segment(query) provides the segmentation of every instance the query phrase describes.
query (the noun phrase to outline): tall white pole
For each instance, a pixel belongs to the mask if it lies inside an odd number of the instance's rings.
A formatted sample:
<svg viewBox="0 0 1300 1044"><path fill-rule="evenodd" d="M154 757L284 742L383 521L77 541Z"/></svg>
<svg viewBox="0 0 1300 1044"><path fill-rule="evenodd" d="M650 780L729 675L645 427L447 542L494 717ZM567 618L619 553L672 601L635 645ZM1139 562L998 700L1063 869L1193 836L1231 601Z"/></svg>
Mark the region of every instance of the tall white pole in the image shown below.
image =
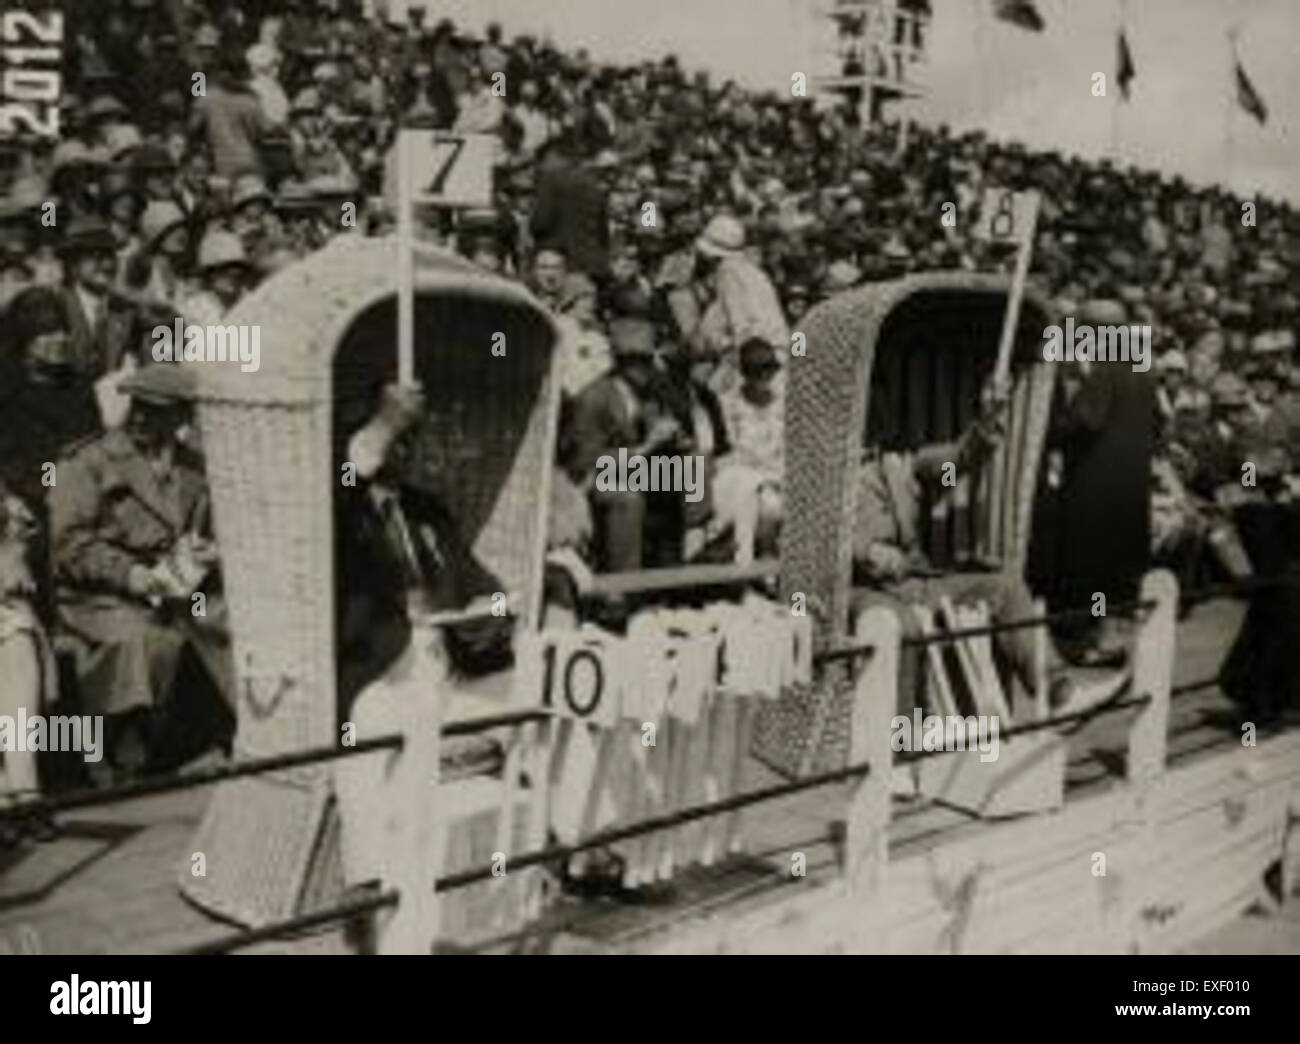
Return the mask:
<svg viewBox="0 0 1300 1044"><path fill-rule="evenodd" d="M410 385L414 382L413 367L414 284L413 261L414 240L411 163L409 146L411 131L400 129L397 136L398 216L397 228L398 250L398 380L403 385Z"/></svg>

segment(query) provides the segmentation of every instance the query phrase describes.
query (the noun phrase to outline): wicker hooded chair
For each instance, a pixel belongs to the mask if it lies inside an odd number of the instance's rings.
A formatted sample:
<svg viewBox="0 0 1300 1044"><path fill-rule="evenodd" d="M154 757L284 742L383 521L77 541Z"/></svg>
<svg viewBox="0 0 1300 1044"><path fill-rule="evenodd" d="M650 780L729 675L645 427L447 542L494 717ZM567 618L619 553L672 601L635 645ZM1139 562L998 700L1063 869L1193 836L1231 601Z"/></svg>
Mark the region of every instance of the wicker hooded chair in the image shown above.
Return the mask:
<svg viewBox="0 0 1300 1044"><path fill-rule="evenodd" d="M372 402L381 384L396 377L396 241L346 237L271 277L225 316L225 323L261 326L261 367L245 374L236 363L203 364L198 405L228 608L238 690L237 756L259 757L337 743L333 492L340 481L334 426L347 403ZM557 334L548 315L521 286L485 274L455 255L423 246L416 249L415 374L424 387L429 409L411 479L424 482L450 508L475 555L518 599L518 627L536 627L558 394L552 370ZM192 849L206 854L207 877L181 875L182 891L197 904L235 921L252 926L283 918L302 908L309 868L323 845L329 766L317 765L227 782L216 788ZM494 334L505 334L506 356L492 355Z"/></svg>
<svg viewBox="0 0 1300 1044"><path fill-rule="evenodd" d="M957 435L974 416L982 386L992 372L1009 285L1004 277L953 272L924 274L848 291L817 306L802 320L808 355L787 366L785 519L781 542L781 574L784 597L801 591L825 610L817 632L827 645L844 641L848 632L852 581L852 528L856 510L856 467L866 440L888 449L909 449ZM1024 296L1011 367L1013 385L1005 443L976 475L962 479L952 499L957 509L945 512L940 505L922 504L922 539L931 560L943 568L992 568L1022 574L1026 566L1031 517L1056 370L1041 358L1042 332L1050 314L1046 301L1032 291ZM843 764L847 756L850 695L843 666L830 669L813 692L793 693L769 705L756 730L755 752L772 766L790 775Z"/></svg>

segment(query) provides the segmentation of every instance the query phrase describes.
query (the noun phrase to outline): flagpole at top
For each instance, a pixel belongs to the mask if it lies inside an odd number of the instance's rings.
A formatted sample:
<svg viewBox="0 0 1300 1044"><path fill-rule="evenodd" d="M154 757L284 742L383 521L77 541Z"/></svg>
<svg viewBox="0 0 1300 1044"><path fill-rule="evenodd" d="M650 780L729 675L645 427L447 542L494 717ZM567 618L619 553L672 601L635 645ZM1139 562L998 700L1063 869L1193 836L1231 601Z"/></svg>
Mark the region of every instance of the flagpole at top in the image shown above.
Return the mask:
<svg viewBox="0 0 1300 1044"><path fill-rule="evenodd" d="M1225 165L1224 184L1231 192L1234 188L1235 162L1234 113L1238 95L1237 72L1238 65L1237 44L1240 28L1239 23L1235 21L1228 25L1227 34L1229 42L1228 55L1228 89L1225 93Z"/></svg>
<svg viewBox="0 0 1300 1044"><path fill-rule="evenodd" d="M1124 100L1122 89L1118 81L1122 72L1117 61L1115 74L1116 78L1116 87L1120 89L1120 93L1114 96L1115 100L1111 107L1111 133L1110 154L1117 167L1123 165L1119 147L1119 113L1121 101ZM1127 19L1127 0L1118 0L1118 19L1119 25L1116 39L1117 59L1119 55L1118 49L1120 42L1126 41Z"/></svg>

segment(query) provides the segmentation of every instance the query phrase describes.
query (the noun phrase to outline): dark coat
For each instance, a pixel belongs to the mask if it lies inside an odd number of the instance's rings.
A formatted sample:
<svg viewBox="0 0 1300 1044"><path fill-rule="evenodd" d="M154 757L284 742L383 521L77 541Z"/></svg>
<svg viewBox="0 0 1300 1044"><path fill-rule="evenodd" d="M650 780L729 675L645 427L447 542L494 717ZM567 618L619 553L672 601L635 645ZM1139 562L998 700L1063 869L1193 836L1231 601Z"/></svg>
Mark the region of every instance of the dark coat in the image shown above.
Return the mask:
<svg viewBox="0 0 1300 1044"><path fill-rule="evenodd" d="M0 481L32 506L45 499L49 490L42 484L43 464L57 462L70 448L103 430L92 384L78 375L57 384L32 383L17 362L0 368Z"/></svg>
<svg viewBox="0 0 1300 1044"><path fill-rule="evenodd" d="M1151 464L1156 412L1153 381L1149 373L1138 373L1122 363L1098 363L1071 402L1055 409L1048 444L1060 448L1064 456L1064 476L1057 498L1057 521L1052 535L1051 588L1061 605L1088 606L1094 592L1104 592L1109 601L1131 598L1150 561L1150 498Z"/></svg>
<svg viewBox="0 0 1300 1044"><path fill-rule="evenodd" d="M62 286L60 290L68 320L73 354L85 376L95 380L120 366L134 325L134 317L131 311L107 300L94 323L89 320L77 291L72 286Z"/></svg>
<svg viewBox="0 0 1300 1044"><path fill-rule="evenodd" d="M598 279L606 273L609 257L609 217L607 193L593 171L570 157L557 153L543 165L537 179L535 205L531 225L533 237L539 248L549 247L563 251L571 269Z"/></svg>
<svg viewBox="0 0 1300 1044"><path fill-rule="evenodd" d="M411 639L412 628L407 607L408 578L402 555L390 539L380 510L371 496L369 482L342 488L336 500L337 593L336 604L340 714L345 718L355 696L397 660ZM433 495L405 484L399 490L398 501L414 546L420 583L431 609L462 608L474 598L503 590L502 582L479 563L461 539L452 516ZM502 665L508 656L509 618L488 618L448 627L448 647L454 663L463 670Z"/></svg>
<svg viewBox="0 0 1300 1044"><path fill-rule="evenodd" d="M640 441L643 422L639 407L631 408L637 394L626 395L619 385L626 385L622 378L611 373L589 385L569 404L560 451L563 465L574 482L583 485L595 471L597 460L604 455L616 455L620 447L632 448Z"/></svg>

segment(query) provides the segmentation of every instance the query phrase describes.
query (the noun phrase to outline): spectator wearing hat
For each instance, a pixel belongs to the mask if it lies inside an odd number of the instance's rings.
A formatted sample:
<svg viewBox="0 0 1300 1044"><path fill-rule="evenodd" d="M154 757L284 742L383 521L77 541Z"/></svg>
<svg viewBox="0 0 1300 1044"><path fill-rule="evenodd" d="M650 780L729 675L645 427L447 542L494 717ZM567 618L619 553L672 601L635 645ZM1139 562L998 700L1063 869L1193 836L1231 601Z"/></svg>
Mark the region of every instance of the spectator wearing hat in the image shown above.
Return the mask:
<svg viewBox="0 0 1300 1044"><path fill-rule="evenodd" d="M236 179L231 189L228 223L231 230L240 240L249 258L256 258L270 249L274 233L273 197L264 181L256 174L245 174Z"/></svg>
<svg viewBox="0 0 1300 1044"><path fill-rule="evenodd" d="M733 531L736 562L747 563L774 551L783 513L784 457L784 380L774 347L753 338L740 350L740 383L718 396L729 450L719 458L713 488L714 528Z"/></svg>
<svg viewBox="0 0 1300 1044"><path fill-rule="evenodd" d="M293 100L290 130L290 140L295 176L303 182L328 181L341 187L352 188L356 182L355 174L343 153L334 140L329 124L324 115L321 99L317 89L309 87L300 91Z"/></svg>
<svg viewBox="0 0 1300 1044"><path fill-rule="evenodd" d="M574 131L570 129L551 143L540 163L536 183L531 229L534 240L562 252L574 272L583 274L598 283L606 277L609 260L609 195L606 174L584 158L583 148Z"/></svg>
<svg viewBox="0 0 1300 1044"><path fill-rule="evenodd" d="M695 242L695 274L691 282L683 287L680 280L670 275L667 299L684 341L692 351L712 351L722 356L715 387L721 395L735 386L743 347L753 341L768 346L777 362L790 345L789 331L775 290L766 274L745 255L745 230L738 219L722 213L713 217Z"/></svg>
<svg viewBox="0 0 1300 1044"><path fill-rule="evenodd" d="M654 326L645 319L616 319L610 326L610 344L616 368L584 389L570 405L561 445L561 460L571 480L590 495L594 525L597 568L609 572L639 569L644 563L647 494L633 491L599 491L594 487L598 461L603 455L617 459L621 448L629 457L660 452L680 438L681 425L655 396L663 377L657 365Z"/></svg>
<svg viewBox="0 0 1300 1044"><path fill-rule="evenodd" d="M280 55L274 48L264 43L256 43L249 47L246 53L246 60L250 73L249 88L258 101L263 115L269 124L275 126L287 125L290 114L290 102L279 80Z"/></svg>
<svg viewBox="0 0 1300 1044"><path fill-rule="evenodd" d="M1240 538L1246 563L1245 576L1288 579L1293 582L1253 593L1246 616L1222 671L1224 691L1240 705L1252 721L1272 720L1285 710L1300 707L1300 674L1295 668L1297 644L1300 640L1300 565L1300 491L1294 458L1287 445L1274 435L1262 434L1243 444L1242 458L1255 466L1255 486L1237 488L1230 522Z"/></svg>
<svg viewBox="0 0 1300 1044"><path fill-rule="evenodd" d="M239 238L232 233L215 228L206 234L199 248L197 262L199 290L180 302L181 314L186 322L199 326L218 325L225 314L243 295L251 285L255 273Z"/></svg>
<svg viewBox="0 0 1300 1044"><path fill-rule="evenodd" d="M1052 566L1044 579L1052 605L1075 606L1090 604L1097 591L1113 602L1135 598L1136 583L1149 567L1151 540L1150 515L1150 480L1156 416L1154 379L1122 362L1074 363L1060 383L1062 399L1053 410L1046 445L1049 452L1060 451L1063 464L1062 484L1054 492L1057 523L1051 530L1055 542ZM1124 654L1114 616L1108 615L1094 626L1089 618L1072 638L1076 646L1071 650L1080 661L1095 665L1118 662ZM1080 322L1098 325L1118 325L1124 323L1124 311L1117 301L1093 300L1080 305Z"/></svg>
<svg viewBox="0 0 1300 1044"><path fill-rule="evenodd" d="M192 369L157 363L138 371L123 387L132 399L127 423L81 446L58 464L60 478L50 492L51 545L59 625L75 649L78 704L81 712L105 715L106 764L126 775L144 767L151 753L151 738L158 711L168 705L182 650L191 647L233 707L229 646L220 626L222 617L216 597L208 598L208 615L201 620L191 615L190 595L202 586L216 564L216 552L209 533L208 493L200 465L178 437L193 393Z"/></svg>
<svg viewBox="0 0 1300 1044"><path fill-rule="evenodd" d="M109 171L103 179L101 196L103 213L109 224L110 233L117 244L119 263L124 263L138 246L139 220L146 205L146 200L130 171L121 166Z"/></svg>
<svg viewBox="0 0 1300 1044"><path fill-rule="evenodd" d="M140 247L124 266L122 295L144 313L146 320L165 321L180 314L177 303L193 292L194 285L190 277L191 258L189 225L185 214L177 204L168 199L154 199L147 204L140 220Z"/></svg>
<svg viewBox="0 0 1300 1044"><path fill-rule="evenodd" d="M114 300L110 292L116 282L119 266L116 243L106 222L96 217L78 217L69 222L60 250L64 273L62 292L71 338L71 354L79 370L90 379L97 379L120 364L130 330L130 317Z"/></svg>
<svg viewBox="0 0 1300 1044"><path fill-rule="evenodd" d="M104 155L96 150L89 149L79 140L70 138L62 141L56 146L51 157L50 186L55 196L62 201L66 209L75 215L90 215L99 211L99 180L106 165Z"/></svg>
<svg viewBox="0 0 1300 1044"><path fill-rule="evenodd" d="M597 293L595 285L581 272L570 271L564 253L557 248L543 247L535 255L529 286L541 301L556 315L569 317L581 327L591 329L597 325L596 311Z"/></svg>
<svg viewBox="0 0 1300 1044"><path fill-rule="evenodd" d="M0 358L0 487L0 499L11 498L9 517L14 520L18 511L28 522L22 533L10 532L11 543L0 537L0 560L9 552L22 551L24 585L18 602L9 608L32 614L28 621L33 640L38 644L53 621L53 586L49 571L48 480L65 453L102 431L94 390L71 358L67 315L57 289L35 286L17 296L8 314L5 334L9 342ZM49 673L46 695L53 699L53 673ZM0 579L0 607L4 604L6 591ZM8 686L14 676L2 673Z"/></svg>
<svg viewBox="0 0 1300 1044"><path fill-rule="evenodd" d="M0 477L10 492L23 498L32 508L43 501L48 490L42 481L44 465L58 459L68 447L102 430L91 383L74 352L68 311L59 290L49 287L29 287L16 297L7 312L4 335L7 342L0 358L0 464Z"/></svg>

